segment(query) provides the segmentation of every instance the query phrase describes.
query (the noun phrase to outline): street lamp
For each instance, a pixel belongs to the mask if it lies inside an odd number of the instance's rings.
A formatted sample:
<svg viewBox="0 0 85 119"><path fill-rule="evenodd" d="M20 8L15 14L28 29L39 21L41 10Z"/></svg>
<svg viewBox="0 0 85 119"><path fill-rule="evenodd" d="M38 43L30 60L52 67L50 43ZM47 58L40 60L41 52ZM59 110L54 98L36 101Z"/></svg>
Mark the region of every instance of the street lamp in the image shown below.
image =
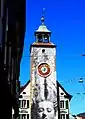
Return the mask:
<svg viewBox="0 0 85 119"><path fill-rule="evenodd" d="M80 83L83 83L84 82L82 76L78 82Z"/></svg>
<svg viewBox="0 0 85 119"><path fill-rule="evenodd" d="M81 56L85 56L85 54L81 54Z"/></svg>
<svg viewBox="0 0 85 119"><path fill-rule="evenodd" d="M85 79L81 77L79 81L77 82L81 83L85 91L84 80L82 79Z"/></svg>

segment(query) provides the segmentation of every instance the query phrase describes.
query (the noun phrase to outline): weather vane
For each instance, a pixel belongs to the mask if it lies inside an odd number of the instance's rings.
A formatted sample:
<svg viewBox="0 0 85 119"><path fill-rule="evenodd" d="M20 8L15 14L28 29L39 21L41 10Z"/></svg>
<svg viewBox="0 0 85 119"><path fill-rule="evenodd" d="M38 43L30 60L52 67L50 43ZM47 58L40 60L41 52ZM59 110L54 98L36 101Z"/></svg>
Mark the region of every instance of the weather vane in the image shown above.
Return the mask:
<svg viewBox="0 0 85 119"><path fill-rule="evenodd" d="M43 8L42 13L42 17L41 20L43 26L44 24L44 18L45 8Z"/></svg>
<svg viewBox="0 0 85 119"><path fill-rule="evenodd" d="M42 11L42 15L44 18L45 9L44 7Z"/></svg>

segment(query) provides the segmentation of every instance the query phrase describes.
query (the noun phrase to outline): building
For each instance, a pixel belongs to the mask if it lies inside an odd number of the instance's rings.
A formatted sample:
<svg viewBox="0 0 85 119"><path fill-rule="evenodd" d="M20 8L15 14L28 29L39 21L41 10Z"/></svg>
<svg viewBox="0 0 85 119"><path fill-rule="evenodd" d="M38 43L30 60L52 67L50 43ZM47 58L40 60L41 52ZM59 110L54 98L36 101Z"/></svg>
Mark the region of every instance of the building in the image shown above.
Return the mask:
<svg viewBox="0 0 85 119"><path fill-rule="evenodd" d="M62 87L63 86L59 84L61 83L57 82L58 85L57 85L59 88L59 97L60 111L60 118L63 119L69 119L70 109L70 101L72 97L72 95L68 94L66 90Z"/></svg>
<svg viewBox="0 0 85 119"><path fill-rule="evenodd" d="M20 104L19 109L19 119L31 119L29 118L30 110L29 106L30 96L30 81L28 81L25 85L20 88L20 92L19 101L19 106Z"/></svg>
<svg viewBox="0 0 85 119"><path fill-rule="evenodd" d="M29 109L30 104L29 106L30 98L30 81L28 81L25 85L21 87L20 92L21 90L20 95L19 102L20 106L19 111L19 117L20 115L19 119L31 119L29 118L30 112L30 107ZM59 82L56 82L58 87L59 87L59 92L60 102L59 100L60 107L60 111L61 119L71 119L68 117L70 105L70 101L72 97L71 95L67 93L65 89L63 88ZM74 119L73 117L72 119Z"/></svg>
<svg viewBox="0 0 85 119"><path fill-rule="evenodd" d="M19 84L19 79L20 67L20 63L22 55L24 42L25 30L25 11L26 7L25 9L26 4L25 0L12 0L14 1L9 0L9 2L6 0L1 0L1 6L0 23L0 55L3 57L0 57L0 71L3 72L2 78L4 76L5 76L4 79L7 79L11 87L12 92L15 94L17 93L16 88L17 85L15 84ZM2 74L1 72L0 74Z"/></svg>
<svg viewBox="0 0 85 119"><path fill-rule="evenodd" d="M85 112L83 113L77 114L76 119L85 119Z"/></svg>
<svg viewBox="0 0 85 119"><path fill-rule="evenodd" d="M18 99L19 94L20 80L19 82L20 68L20 62L22 57L24 41L25 31L25 17L26 1L24 0L6 0L1 0L0 3L0 78L5 81L5 80L8 81L9 86L11 91L17 98Z"/></svg>

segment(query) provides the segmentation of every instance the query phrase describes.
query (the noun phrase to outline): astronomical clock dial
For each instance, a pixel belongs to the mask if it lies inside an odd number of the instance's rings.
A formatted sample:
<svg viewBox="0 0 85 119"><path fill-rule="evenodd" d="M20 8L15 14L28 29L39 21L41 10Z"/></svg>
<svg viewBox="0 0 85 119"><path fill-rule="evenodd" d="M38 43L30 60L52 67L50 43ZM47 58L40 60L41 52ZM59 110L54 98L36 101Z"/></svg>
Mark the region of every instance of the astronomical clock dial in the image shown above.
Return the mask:
<svg viewBox="0 0 85 119"><path fill-rule="evenodd" d="M39 65L38 68L39 75L43 77L47 77L50 73L50 67L47 63L43 63Z"/></svg>

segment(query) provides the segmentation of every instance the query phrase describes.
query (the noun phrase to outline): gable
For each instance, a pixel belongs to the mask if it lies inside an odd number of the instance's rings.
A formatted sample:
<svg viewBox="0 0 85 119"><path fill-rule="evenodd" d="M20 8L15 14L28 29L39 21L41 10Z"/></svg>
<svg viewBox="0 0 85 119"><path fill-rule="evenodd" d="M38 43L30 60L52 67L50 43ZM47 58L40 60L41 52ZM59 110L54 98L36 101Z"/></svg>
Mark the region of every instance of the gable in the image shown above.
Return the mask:
<svg viewBox="0 0 85 119"><path fill-rule="evenodd" d="M61 94L65 95L65 97L69 99L70 101L72 97L73 96L68 93L67 92L65 89L66 88L63 88L61 84L57 81L57 84L59 88L59 92L61 96Z"/></svg>
<svg viewBox="0 0 85 119"><path fill-rule="evenodd" d="M61 95L62 94L66 96L67 99L68 97L70 101L72 97L72 95L68 94L66 91L58 81L56 81L57 85L59 88L59 94ZM30 79L25 85L21 87L21 90L20 95L23 95L24 92L27 93L25 94L30 96Z"/></svg>
<svg viewBox="0 0 85 119"><path fill-rule="evenodd" d="M25 95L30 95L30 82L25 85L26 86L21 87L22 89L20 95L27 94Z"/></svg>

